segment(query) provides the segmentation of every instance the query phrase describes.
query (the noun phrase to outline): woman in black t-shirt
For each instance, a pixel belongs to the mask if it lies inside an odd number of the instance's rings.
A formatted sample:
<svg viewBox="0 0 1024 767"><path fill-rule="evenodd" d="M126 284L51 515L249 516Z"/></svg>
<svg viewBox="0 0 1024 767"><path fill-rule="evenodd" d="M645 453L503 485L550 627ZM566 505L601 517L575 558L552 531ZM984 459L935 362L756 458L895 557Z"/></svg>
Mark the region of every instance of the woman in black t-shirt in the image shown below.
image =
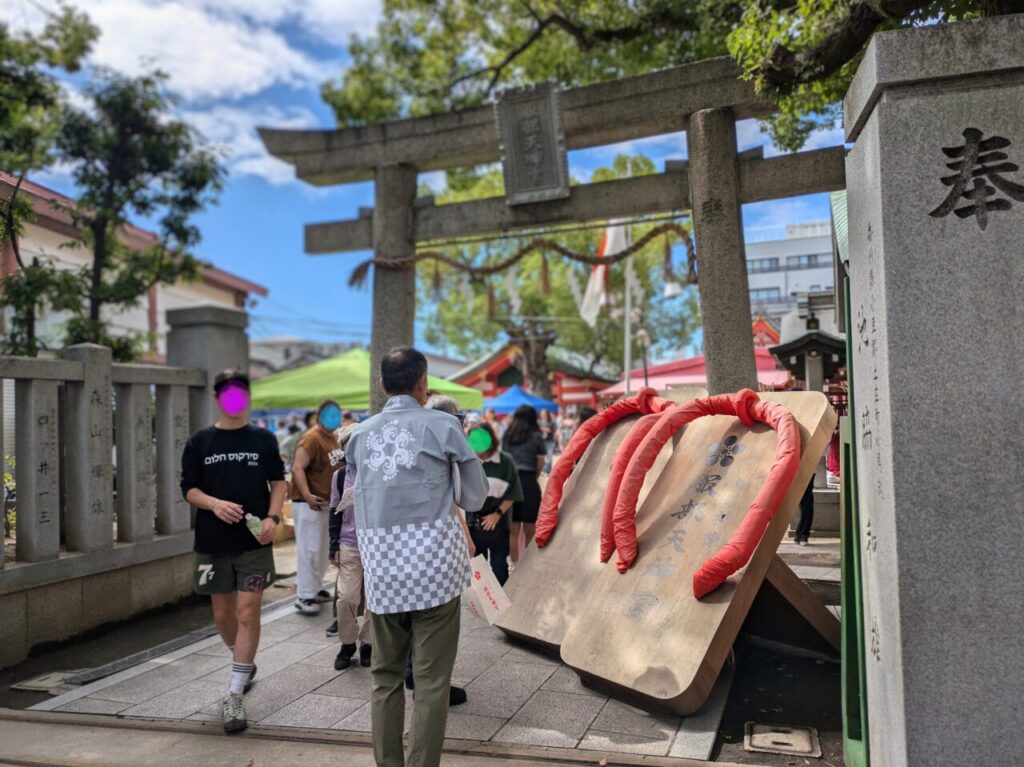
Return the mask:
<svg viewBox="0 0 1024 767"><path fill-rule="evenodd" d="M513 564L517 563L521 553L519 543L521 534L525 534L525 546L533 539L541 498L538 476L542 471L547 458L547 451L538 423L537 411L531 406L523 404L517 408L506 431L503 442L503 448L515 461L525 499L513 505L510 529L510 556Z"/></svg>

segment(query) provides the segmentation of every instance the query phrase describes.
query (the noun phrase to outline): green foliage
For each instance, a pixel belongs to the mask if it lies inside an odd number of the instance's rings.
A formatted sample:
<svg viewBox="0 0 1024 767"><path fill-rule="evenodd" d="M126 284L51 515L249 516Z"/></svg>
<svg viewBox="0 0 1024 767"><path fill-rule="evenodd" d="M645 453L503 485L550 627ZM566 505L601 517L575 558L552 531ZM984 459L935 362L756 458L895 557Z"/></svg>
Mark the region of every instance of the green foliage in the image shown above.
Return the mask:
<svg viewBox="0 0 1024 767"><path fill-rule="evenodd" d="M767 3L749 3L738 26L727 36L729 52L743 67L745 77L752 80L759 91L770 92L779 100L780 114L767 123L774 144L791 151L800 149L813 129L819 124L833 123L839 116L840 103L861 56L847 62L836 76L785 92L771 87L761 71L762 64L770 57L775 46L781 44L797 50L819 43L846 11L850 3L845 0L798 0L780 7Z"/></svg>
<svg viewBox="0 0 1024 767"><path fill-rule="evenodd" d="M326 83L321 94L335 112L339 125L350 126L477 105L488 98L495 86L554 80L565 85L582 84L647 72L651 68L726 54L725 35L741 16L740 4L713 0L693 0L685 4L666 0L634 0L628 3L597 0L539 0L529 3L511 0L385 0L384 16L375 36L353 40L348 49L353 60L339 80ZM598 29L637 29L640 34L583 46L564 28L551 23L514 61L496 73L493 69L533 35L540 19L559 12L582 27ZM654 14L663 17L675 27L672 31L649 26L646 20Z"/></svg>
<svg viewBox="0 0 1024 767"><path fill-rule="evenodd" d="M818 56L806 61L797 58L793 66L794 85L779 86L768 74L773 56L779 48L796 53L820 47L840 46L832 35L850 21L853 2L849 0L797 0L785 3L749 2L739 24L729 33L727 40L729 52L742 66L745 78L752 80L759 92L769 93L778 100L779 114L766 122L772 140L778 147L791 151L799 150L815 127L837 123L841 115L841 104L863 55L864 46L852 48L840 55L843 63L825 77L820 76L824 63ZM874 27L875 31L938 21L952 21L979 16L983 2L979 0L945 0L938 2L924 2L903 17L884 20Z"/></svg>
<svg viewBox="0 0 1024 767"><path fill-rule="evenodd" d="M112 347L116 360L135 359L145 338L116 336L109 332L103 313L134 307L153 285L195 278L201 265L189 252L201 239L193 217L214 200L222 185L223 169L217 156L203 145L192 128L170 116L173 104L164 88L166 77L158 72L132 79L106 70L95 70L85 93L89 100L88 110L65 105L52 68L75 71L98 33L85 16L62 6L39 36L13 35L0 24L0 167L19 180L59 159L68 165L80 194L77 205L68 211L92 254L92 263L84 270L59 270L47 262L23 263L17 242L34 211L24 195L16 194L0 204L0 245L12 244L22 269L2 282L2 301L14 309L14 318L2 345L6 352L33 355L46 345L35 337L35 319L46 311L68 312L63 343L96 342ZM158 237L149 242L129 225L131 216L157 220Z"/></svg>
<svg viewBox="0 0 1024 767"><path fill-rule="evenodd" d="M57 140L61 158L68 163L80 194L76 207L69 211L92 252L92 265L81 277L87 299L68 321L66 343L92 342L111 346L117 359L132 359L137 355L140 338L115 337L107 331L102 309L121 310L135 306L151 286L195 278L201 265L189 252L200 241L200 232L191 219L214 200L222 185L223 167L213 152L202 146L199 136L186 123L168 117L172 103L164 88L166 77L158 72L133 78L102 70L86 91L91 100L91 111L67 108ZM129 242L131 216L157 218L158 240L144 245Z"/></svg>
<svg viewBox="0 0 1024 767"><path fill-rule="evenodd" d="M61 90L54 73L58 68L70 73L76 72L98 34L98 30L84 15L58 3L57 12L51 14L43 30L37 35L11 33L6 25L0 23L0 169L12 175L19 183L31 172L47 166L53 161L53 150L60 123ZM33 217L32 206L17 190L5 200L0 200L0 246L11 246L17 260L23 265L18 242L25 223Z"/></svg>
<svg viewBox="0 0 1024 767"><path fill-rule="evenodd" d="M759 90L777 97L780 112L765 122L775 144L789 150L799 149L816 126L833 124L870 32L905 25L952 21L992 12L993 0L948 0L876 3L860 0L543 0L385 0L384 16L375 35L350 43L352 62L339 79L323 84L322 97L334 110L339 126L352 126L479 105L499 87L552 80L566 87L643 73L655 69L731 53ZM766 75L780 44L795 55L813 48L824 43L822 54L805 61L797 56L784 87ZM895 11L875 12L875 7L898 8L898 16ZM832 37L839 30L853 34Z"/></svg>
<svg viewBox="0 0 1024 767"><path fill-rule="evenodd" d="M0 338L0 352L14 355L35 356L47 346L35 333L35 320L48 311L80 312L84 287L80 273L73 270L61 270L48 260L35 259L29 264L12 274L6 275L0 282L0 295L5 303L12 311L6 335Z"/></svg>
<svg viewBox="0 0 1024 767"><path fill-rule="evenodd" d="M10 246L16 248L19 241L23 235L25 223L32 220L34 212L31 202L21 194L13 194L6 200L0 201L0 247Z"/></svg>
<svg viewBox="0 0 1024 767"><path fill-rule="evenodd" d="M0 24L0 168L17 177L23 172L43 167L52 158L50 154L59 123L61 90L52 70L61 69L70 73L76 72L98 34L98 30L85 15L60 5L57 12L50 16L42 32L37 35L11 33L6 25Z"/></svg>
<svg viewBox="0 0 1024 767"><path fill-rule="evenodd" d="M556 333L556 345L620 369L623 365L624 334L621 307L625 286L624 264L610 268L608 291L614 305L604 308L594 329L582 321L571 285L572 278L583 291L591 269L556 254L533 253L518 263L509 272L476 282L467 291L464 280L453 268L424 259L418 266L418 299L426 342L438 348L445 348L469 357L480 356L506 340L510 329L521 326L525 318L545 318L540 324ZM634 255L634 267L643 299L635 308L642 316L654 343L652 353L676 351L689 343L699 323L695 288L687 289L685 296L668 301L661 300L664 241L659 238ZM449 189L436 201L440 204L503 195L501 170L489 170L478 175L472 185L464 172L459 176L456 189ZM447 247L445 252L481 266L512 254L528 240L512 239ZM618 156L611 167L595 170L594 183L655 172L654 165L648 158ZM603 232L601 227L552 235L552 239L575 252L596 254ZM657 224L640 224L631 227L634 241ZM544 292L543 259L547 258L550 292ZM488 284L494 296L494 319L488 316ZM519 312L514 314L510 286L520 296ZM681 280L686 268L677 264L675 272ZM639 364L640 347L634 344L634 361Z"/></svg>

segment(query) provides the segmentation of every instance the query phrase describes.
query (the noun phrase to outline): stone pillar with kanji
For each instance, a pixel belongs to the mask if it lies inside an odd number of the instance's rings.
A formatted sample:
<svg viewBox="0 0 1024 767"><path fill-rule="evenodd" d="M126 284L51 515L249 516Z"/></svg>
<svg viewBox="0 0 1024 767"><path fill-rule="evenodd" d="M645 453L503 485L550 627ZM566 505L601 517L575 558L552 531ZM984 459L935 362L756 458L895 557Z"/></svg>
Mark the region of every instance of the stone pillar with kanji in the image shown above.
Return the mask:
<svg viewBox="0 0 1024 767"><path fill-rule="evenodd" d="M1024 532L1024 453L1022 449L1024 324L1021 300L1024 272L1024 15L879 33L872 40L844 104L847 141L855 143L847 161L852 325L850 335L861 529L869 741L872 765L1009 764L1019 761L1020 698L1024 683L1021 643L1024 632L1024 578L1020 578Z"/></svg>

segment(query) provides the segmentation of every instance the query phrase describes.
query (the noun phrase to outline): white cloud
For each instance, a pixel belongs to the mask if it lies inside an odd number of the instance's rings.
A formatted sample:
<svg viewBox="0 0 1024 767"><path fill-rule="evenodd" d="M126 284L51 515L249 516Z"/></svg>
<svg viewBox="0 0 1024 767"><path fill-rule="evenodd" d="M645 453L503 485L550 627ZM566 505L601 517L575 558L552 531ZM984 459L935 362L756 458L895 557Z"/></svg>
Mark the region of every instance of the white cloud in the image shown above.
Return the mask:
<svg viewBox="0 0 1024 767"><path fill-rule="evenodd" d="M187 100L212 100L244 97L278 84L299 86L322 80L325 73L320 64L290 45L282 35L270 28L255 26L240 18L225 18L175 2L150 4L134 0L99 0L90 7L90 15L103 31L91 58L95 62L133 75L154 64L169 74L171 88Z"/></svg>
<svg viewBox="0 0 1024 767"><path fill-rule="evenodd" d="M66 101L72 108L93 114L93 103L87 95L75 84L67 81L60 81L58 84Z"/></svg>
<svg viewBox="0 0 1024 767"><path fill-rule="evenodd" d="M286 0L182 0L191 6L229 18L243 17L256 23L277 26L287 23L295 23L308 33L324 41L345 44L352 33L367 34L373 32L382 14L382 0Z"/></svg>
<svg viewBox="0 0 1024 767"><path fill-rule="evenodd" d="M745 242L752 243L786 238L786 225L828 219L827 198L820 195L807 195L799 197L745 204L743 208L743 217Z"/></svg>
<svg viewBox="0 0 1024 767"><path fill-rule="evenodd" d="M219 105L207 110L186 110L175 115L201 132L205 141L218 151L230 175L259 177L274 185L290 184L296 181L293 167L269 155L256 132L257 126L271 124L277 127L299 129L314 127L318 120L310 110L300 107L282 109L272 105L241 108L228 105ZM71 173L72 165L65 163L57 163L32 175L33 180L67 194L74 196L74 184ZM315 194L323 190L303 184L301 188L311 190Z"/></svg>
<svg viewBox="0 0 1024 767"><path fill-rule="evenodd" d="M447 188L447 173L443 171L435 171L419 174L418 179L419 184L427 186L435 195L443 193Z"/></svg>
<svg viewBox="0 0 1024 767"><path fill-rule="evenodd" d="M275 106L240 108L227 105L218 105L209 110L199 111L186 111L180 116L203 134L207 141L215 145L222 151L229 172L236 175L249 175L262 178L275 185L290 183L295 180L294 171L291 166L269 155L256 132L256 127L262 125L273 125L280 128L300 129L314 127L317 123L317 118L310 110L300 107L281 109Z"/></svg>
<svg viewBox="0 0 1024 767"><path fill-rule="evenodd" d="M803 149L805 151L836 146L843 146L845 141L845 135L841 126L821 128L813 132L809 137Z"/></svg>
<svg viewBox="0 0 1024 767"><path fill-rule="evenodd" d="M343 46L352 32L369 33L380 18L380 0L177 0L94 0L78 4L102 30L89 61L133 75L155 65L170 75L170 87L185 100L209 102L246 97L278 84L313 89L330 76L338 74ZM46 18L34 0L4 0L0 5L0 19L15 29L40 30ZM293 37L306 35L338 46L338 53L327 60L314 57L301 48L302 40L289 40L287 33ZM42 7L54 6L54 0L40 0Z"/></svg>
<svg viewBox="0 0 1024 767"><path fill-rule="evenodd" d="M738 120L736 126L738 151L742 151L754 147L763 145L767 147L770 141L769 137L761 130L759 121L755 119Z"/></svg>

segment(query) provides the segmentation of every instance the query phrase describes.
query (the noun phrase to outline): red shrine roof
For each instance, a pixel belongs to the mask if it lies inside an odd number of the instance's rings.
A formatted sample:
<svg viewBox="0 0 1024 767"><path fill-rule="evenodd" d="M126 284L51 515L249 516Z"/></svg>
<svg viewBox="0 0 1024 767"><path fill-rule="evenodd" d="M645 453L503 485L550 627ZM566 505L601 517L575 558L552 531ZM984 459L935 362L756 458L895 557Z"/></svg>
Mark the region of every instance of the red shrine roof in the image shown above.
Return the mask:
<svg viewBox="0 0 1024 767"><path fill-rule="evenodd" d="M705 384L707 378L705 360L703 355L677 360L648 367L648 386L660 391L666 389L669 385L692 384ZM791 379L788 371L779 369L775 358L767 349L758 347L754 349L758 381L762 385L777 387L786 386ZM625 378L619 382L597 393L601 398L619 396L625 393ZM644 386L643 368L631 370L630 379L630 390L635 391Z"/></svg>

